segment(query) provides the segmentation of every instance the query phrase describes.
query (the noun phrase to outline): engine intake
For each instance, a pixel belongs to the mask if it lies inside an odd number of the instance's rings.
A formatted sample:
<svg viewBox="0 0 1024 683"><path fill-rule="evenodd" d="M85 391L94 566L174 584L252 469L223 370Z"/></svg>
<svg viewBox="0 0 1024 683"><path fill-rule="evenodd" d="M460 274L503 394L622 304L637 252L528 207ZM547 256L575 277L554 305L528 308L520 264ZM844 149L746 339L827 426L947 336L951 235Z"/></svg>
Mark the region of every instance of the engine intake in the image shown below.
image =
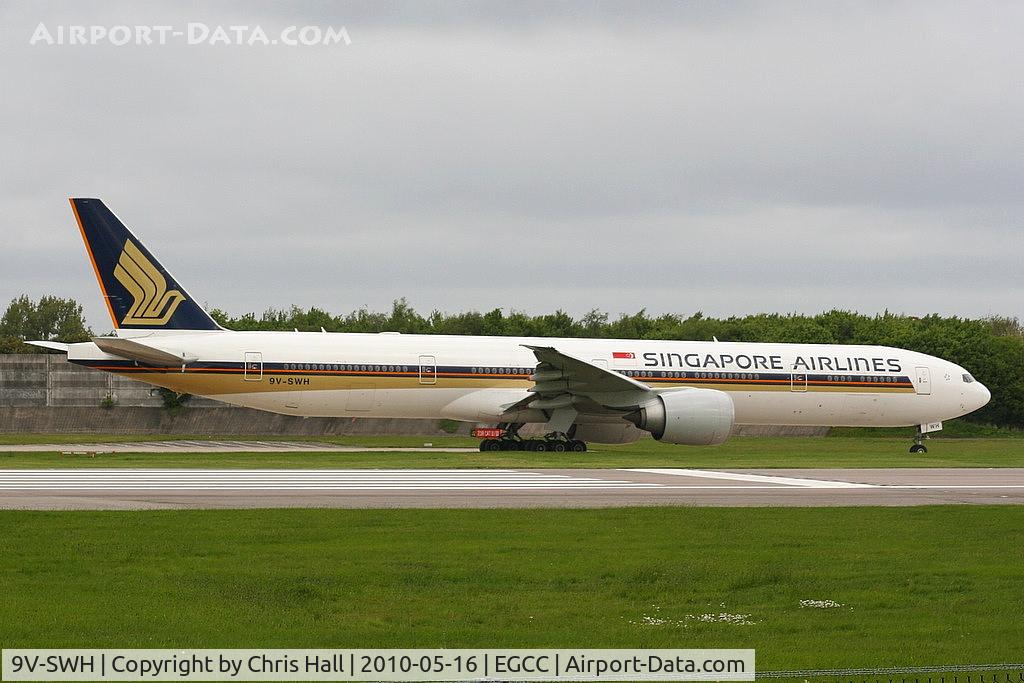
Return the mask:
<svg viewBox="0 0 1024 683"><path fill-rule="evenodd" d="M734 421L735 414L733 401L726 392L696 387L661 393L657 397L624 417L638 428L649 432L658 440L676 444L693 445L715 445L723 443L729 437Z"/></svg>

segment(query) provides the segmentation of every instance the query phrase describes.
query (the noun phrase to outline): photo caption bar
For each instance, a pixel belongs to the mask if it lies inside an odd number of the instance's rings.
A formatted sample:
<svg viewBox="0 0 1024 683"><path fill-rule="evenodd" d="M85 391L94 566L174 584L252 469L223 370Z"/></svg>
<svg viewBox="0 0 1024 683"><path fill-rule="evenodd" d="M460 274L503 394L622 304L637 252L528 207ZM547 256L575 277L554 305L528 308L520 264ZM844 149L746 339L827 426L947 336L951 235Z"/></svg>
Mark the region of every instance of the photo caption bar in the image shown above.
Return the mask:
<svg viewBox="0 0 1024 683"><path fill-rule="evenodd" d="M50 680L55 681L102 680L133 681L189 680L222 681L298 680L309 681L476 681L494 679L506 681L629 681L652 680L677 681L754 681L755 651L751 649L298 649L6 649L2 651L2 679L10 681Z"/></svg>

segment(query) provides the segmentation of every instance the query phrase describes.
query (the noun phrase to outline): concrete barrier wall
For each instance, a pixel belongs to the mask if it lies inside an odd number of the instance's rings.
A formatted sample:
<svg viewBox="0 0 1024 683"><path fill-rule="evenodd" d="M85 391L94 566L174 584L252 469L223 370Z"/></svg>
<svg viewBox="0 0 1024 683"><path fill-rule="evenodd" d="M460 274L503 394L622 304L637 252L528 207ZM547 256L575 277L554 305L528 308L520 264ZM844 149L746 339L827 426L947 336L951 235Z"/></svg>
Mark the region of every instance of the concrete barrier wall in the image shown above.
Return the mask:
<svg viewBox="0 0 1024 683"><path fill-rule="evenodd" d="M185 437L222 436L328 436L361 435L441 435L450 433L442 430L438 420L391 419L307 418L274 414L241 408L184 408L173 411L162 408L143 407L87 408L63 407L0 407L0 433L69 434L165 434ZM468 435L472 425L459 423L458 434Z"/></svg>
<svg viewBox="0 0 1024 683"><path fill-rule="evenodd" d="M220 436L333 436L356 435L409 435L438 436L449 434L469 435L472 425L468 423L457 423L458 429L454 433L443 430L439 420L348 418L304 418L233 407L184 408L174 411L159 407L118 407L107 409L96 407L0 407L0 433L67 434L165 434L185 437ZM734 436L825 436L828 428L744 426L735 428ZM522 433L539 434L544 430L535 428Z"/></svg>
<svg viewBox="0 0 1024 683"><path fill-rule="evenodd" d="M131 379L69 363L63 354L0 354L0 407L98 407L109 394L121 407L161 407L163 402L151 386ZM189 404L194 407L222 407L227 404L208 399L194 398Z"/></svg>
<svg viewBox="0 0 1024 683"><path fill-rule="evenodd" d="M269 435L328 436L354 434L435 435L445 434L437 420L346 418L304 418L274 414L231 406L211 399L193 398L185 408L173 412L163 408L161 399L148 384L68 363L63 354L0 354L0 432L17 433L169 434L186 436L209 435ZM748 436L819 436L827 434L828 428L743 426L735 429L733 434ZM101 403L109 394L118 404L110 409L101 408ZM458 433L468 434L472 425L459 423Z"/></svg>

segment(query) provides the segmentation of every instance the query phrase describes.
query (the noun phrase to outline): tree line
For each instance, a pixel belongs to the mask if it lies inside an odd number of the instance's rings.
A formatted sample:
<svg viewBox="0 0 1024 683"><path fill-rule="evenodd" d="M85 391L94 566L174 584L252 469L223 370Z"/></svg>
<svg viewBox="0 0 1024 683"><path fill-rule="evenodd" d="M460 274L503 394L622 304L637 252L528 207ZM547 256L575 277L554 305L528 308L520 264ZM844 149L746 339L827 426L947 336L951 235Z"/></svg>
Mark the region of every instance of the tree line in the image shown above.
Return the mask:
<svg viewBox="0 0 1024 683"><path fill-rule="evenodd" d="M934 315L915 317L890 313L867 315L837 309L815 315L783 314L758 314L720 318L708 317L699 312L690 315L670 314L651 316L644 310L614 318L596 309L577 318L563 311L540 315L496 309L489 312L433 313L424 316L413 309L405 299L398 299L387 313L364 308L337 316L316 307L267 310L259 316L253 313L234 317L216 308L209 313L220 325L233 330L283 330L374 333L386 331L429 334L691 340L849 344L873 344L903 348L937 356L964 366L992 391L993 398L989 405L969 417L973 421L1024 429L1024 330L1017 319L1004 317L976 319ZM39 351L19 343L24 339L87 340L92 334L81 318L82 307L72 300L46 296L37 303L23 297L13 300L0 322L0 353Z"/></svg>

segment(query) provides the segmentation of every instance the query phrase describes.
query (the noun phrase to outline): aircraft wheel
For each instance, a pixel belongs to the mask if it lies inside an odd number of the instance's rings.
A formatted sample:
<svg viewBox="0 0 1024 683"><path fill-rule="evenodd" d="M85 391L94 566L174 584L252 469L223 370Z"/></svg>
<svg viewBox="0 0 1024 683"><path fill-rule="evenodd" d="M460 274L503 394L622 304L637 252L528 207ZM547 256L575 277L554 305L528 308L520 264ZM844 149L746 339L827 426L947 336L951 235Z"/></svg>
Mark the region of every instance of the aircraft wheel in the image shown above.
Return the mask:
<svg viewBox="0 0 1024 683"><path fill-rule="evenodd" d="M578 440L574 440L569 442L568 449L573 452L587 452L587 444L583 441Z"/></svg>
<svg viewBox="0 0 1024 683"><path fill-rule="evenodd" d="M910 449L910 453L914 454L923 453L927 453L927 447L922 444L914 444Z"/></svg>

